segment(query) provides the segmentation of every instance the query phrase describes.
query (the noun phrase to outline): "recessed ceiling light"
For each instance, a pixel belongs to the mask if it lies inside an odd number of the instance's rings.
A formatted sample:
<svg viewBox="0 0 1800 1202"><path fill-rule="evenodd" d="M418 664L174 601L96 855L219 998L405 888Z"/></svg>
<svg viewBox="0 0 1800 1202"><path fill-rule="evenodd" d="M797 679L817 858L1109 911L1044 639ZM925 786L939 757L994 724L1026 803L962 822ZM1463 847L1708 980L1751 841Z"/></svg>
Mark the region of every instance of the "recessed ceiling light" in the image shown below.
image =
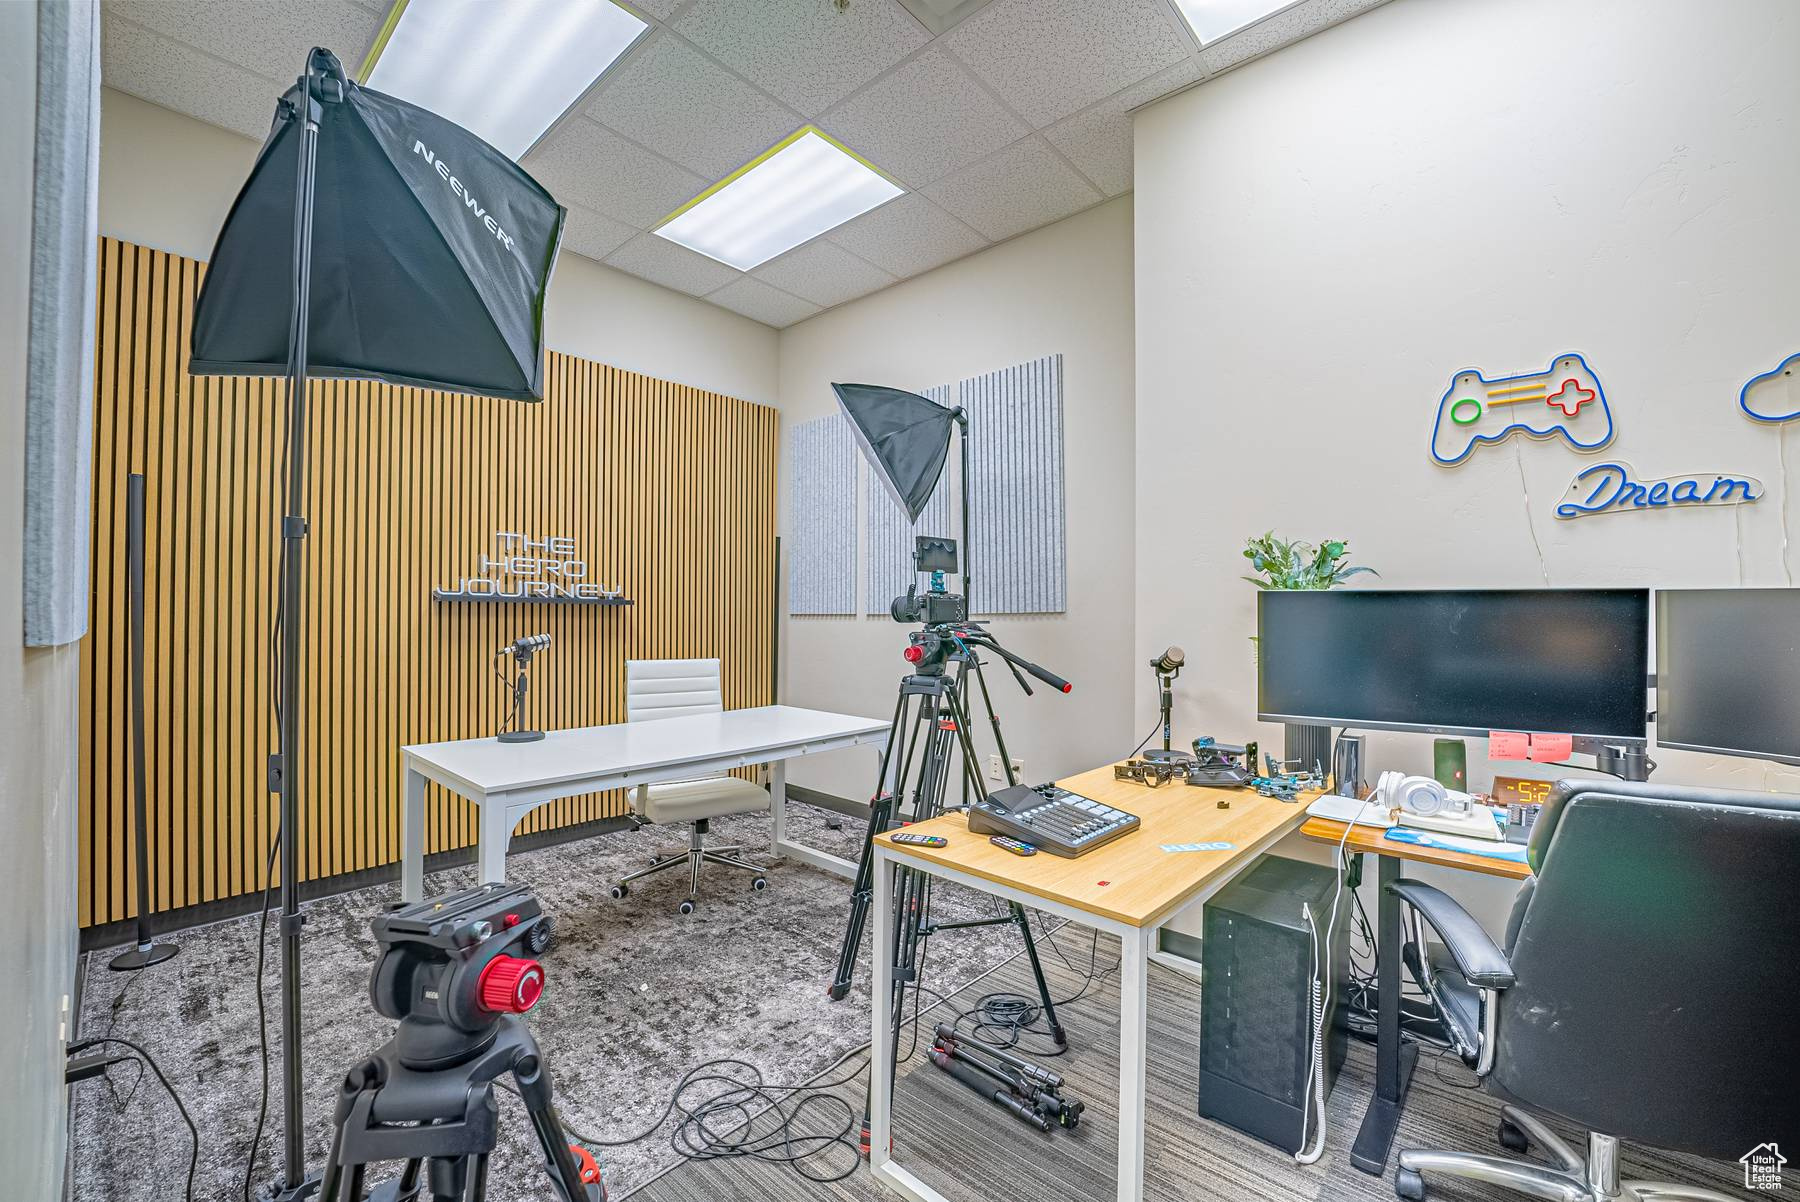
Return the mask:
<svg viewBox="0 0 1800 1202"><path fill-rule="evenodd" d="M367 86L419 105L470 130L515 160L524 154L540 137L647 28L646 23L609 0L436 0L398 0L360 75Z"/></svg>
<svg viewBox="0 0 1800 1202"><path fill-rule="evenodd" d="M1205 44L1237 31L1290 4L1293 0L1174 0L1198 40Z"/></svg>
<svg viewBox="0 0 1800 1202"><path fill-rule="evenodd" d="M805 127L677 210L655 232L661 236L744 272L888 200L904 191L855 155L813 127Z"/></svg>

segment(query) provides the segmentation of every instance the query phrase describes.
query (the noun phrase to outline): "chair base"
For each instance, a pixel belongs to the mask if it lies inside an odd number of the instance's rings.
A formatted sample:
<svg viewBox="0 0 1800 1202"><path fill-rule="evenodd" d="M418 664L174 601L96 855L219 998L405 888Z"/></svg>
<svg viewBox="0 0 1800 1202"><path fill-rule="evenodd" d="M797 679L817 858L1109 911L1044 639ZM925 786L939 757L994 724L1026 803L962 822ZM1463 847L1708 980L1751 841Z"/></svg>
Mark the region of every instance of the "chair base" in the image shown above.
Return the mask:
<svg viewBox="0 0 1800 1202"><path fill-rule="evenodd" d="M688 865L690 881L689 895L680 904L679 909L682 914L692 913L698 898L701 866L708 862L753 872L752 889L762 891L767 885L764 867L730 854L743 851L741 845L707 846L704 841L709 825L708 819L694 821L690 844L686 849L674 851L655 859L649 867L624 877L612 888L611 895L615 900L628 896L630 883L683 865Z"/></svg>
<svg viewBox="0 0 1800 1202"><path fill-rule="evenodd" d="M1597 1133L1590 1134L1587 1156L1579 1155L1538 1119L1508 1104L1502 1107L1500 1142L1519 1151L1533 1142L1558 1163L1556 1167L1473 1153L1413 1150L1401 1150L1394 1183L1396 1195L1411 1202L1420 1202L1427 1197L1425 1172L1495 1184L1529 1197L1559 1202L1734 1202L1731 1196L1712 1189L1675 1183L1619 1179L1617 1138Z"/></svg>

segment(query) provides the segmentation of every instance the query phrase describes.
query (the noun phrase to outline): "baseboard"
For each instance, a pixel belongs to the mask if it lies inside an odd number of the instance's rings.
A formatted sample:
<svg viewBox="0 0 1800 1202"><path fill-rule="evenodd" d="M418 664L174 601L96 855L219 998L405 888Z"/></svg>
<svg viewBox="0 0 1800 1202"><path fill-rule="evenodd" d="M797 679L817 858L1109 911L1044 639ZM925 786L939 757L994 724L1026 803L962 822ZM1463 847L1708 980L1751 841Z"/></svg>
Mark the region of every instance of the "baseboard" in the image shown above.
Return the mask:
<svg viewBox="0 0 1800 1202"><path fill-rule="evenodd" d="M857 802L834 794L800 785L788 784L786 788L787 798L850 817L867 818L870 806L865 802Z"/></svg>
<svg viewBox="0 0 1800 1202"><path fill-rule="evenodd" d="M259 912L264 896L258 891L152 914L148 926L152 937ZM512 837L509 851L523 852L632 828L635 824L626 815ZM397 862L300 883L302 903L400 879L400 866ZM123 920L83 929L80 934L81 953L133 942L136 937L136 920ZM426 856L427 873L475 862L475 850L472 846Z"/></svg>

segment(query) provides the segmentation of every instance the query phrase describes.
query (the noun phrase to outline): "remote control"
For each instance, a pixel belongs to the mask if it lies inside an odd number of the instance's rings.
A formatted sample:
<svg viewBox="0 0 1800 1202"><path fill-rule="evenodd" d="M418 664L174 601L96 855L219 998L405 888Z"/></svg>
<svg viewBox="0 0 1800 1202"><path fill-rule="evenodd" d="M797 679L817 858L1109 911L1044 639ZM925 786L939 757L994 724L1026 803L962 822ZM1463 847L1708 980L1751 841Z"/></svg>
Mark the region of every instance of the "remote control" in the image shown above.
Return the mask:
<svg viewBox="0 0 1800 1202"><path fill-rule="evenodd" d="M992 835L989 843L1020 856L1029 856L1037 854L1037 848L1033 845L1012 837L1003 835Z"/></svg>
<svg viewBox="0 0 1800 1202"><path fill-rule="evenodd" d="M897 833L891 836L893 843L938 848L946 846L948 841L940 836L911 833Z"/></svg>

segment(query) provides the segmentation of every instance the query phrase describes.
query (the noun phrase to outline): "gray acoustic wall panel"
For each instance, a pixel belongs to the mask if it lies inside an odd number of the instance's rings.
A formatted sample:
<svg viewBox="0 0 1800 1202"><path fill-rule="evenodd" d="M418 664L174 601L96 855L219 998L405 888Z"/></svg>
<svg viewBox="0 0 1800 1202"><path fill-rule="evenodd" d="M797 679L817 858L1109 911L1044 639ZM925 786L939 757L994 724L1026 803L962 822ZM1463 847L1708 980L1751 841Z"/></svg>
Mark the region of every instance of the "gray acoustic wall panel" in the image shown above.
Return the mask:
<svg viewBox="0 0 1800 1202"><path fill-rule="evenodd" d="M974 579L971 588L974 611L992 614L1054 613L1066 610L1066 536L1061 355L1052 355L960 382L960 403L968 410L971 434L971 494Z"/></svg>
<svg viewBox="0 0 1800 1202"><path fill-rule="evenodd" d="M957 516L951 498L954 487L956 449L953 437L950 454L938 484L916 524L909 524L903 511L880 481L870 474L867 491L868 524L866 613L874 615L887 615L892 598L904 593L915 577L911 566L914 535L960 536L955 526ZM953 388L947 384L921 390L920 394L946 407L951 404ZM958 587L953 579L948 587Z"/></svg>
<svg viewBox="0 0 1800 1202"><path fill-rule="evenodd" d="M792 615L852 615L855 611L856 504L855 495L857 453L847 421L840 413L790 426L787 443L788 556L789 566L788 609Z"/></svg>

